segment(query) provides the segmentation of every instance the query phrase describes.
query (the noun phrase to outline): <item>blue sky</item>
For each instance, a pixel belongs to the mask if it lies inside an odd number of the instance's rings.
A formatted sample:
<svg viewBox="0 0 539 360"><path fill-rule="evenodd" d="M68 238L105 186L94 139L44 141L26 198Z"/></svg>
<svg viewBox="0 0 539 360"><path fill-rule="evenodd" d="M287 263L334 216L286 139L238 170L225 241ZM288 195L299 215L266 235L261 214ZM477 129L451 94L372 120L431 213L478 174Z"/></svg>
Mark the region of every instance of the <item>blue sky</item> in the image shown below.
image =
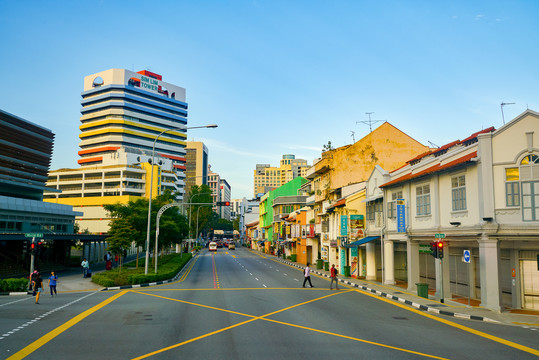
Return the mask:
<svg viewBox="0 0 539 360"><path fill-rule="evenodd" d="M258 163L277 165L283 154L291 153L310 162L321 155L322 146L330 140L335 147L349 144L369 133L367 111L373 120L386 120L421 143L442 145L488 127L502 125L500 102L515 102L503 108L506 122L529 108L539 112L538 82L539 2L533 1L285 1L49 1L0 1L0 25L2 81L0 88L0 108L51 130L57 135L51 168L77 168L80 103L84 76L111 68L124 68L137 71L146 69L163 75L163 80L186 88L190 126L218 123L219 128L189 131L189 140L203 141L208 145L212 170L221 174L231 185L233 198L252 197L254 167Z"/></svg>

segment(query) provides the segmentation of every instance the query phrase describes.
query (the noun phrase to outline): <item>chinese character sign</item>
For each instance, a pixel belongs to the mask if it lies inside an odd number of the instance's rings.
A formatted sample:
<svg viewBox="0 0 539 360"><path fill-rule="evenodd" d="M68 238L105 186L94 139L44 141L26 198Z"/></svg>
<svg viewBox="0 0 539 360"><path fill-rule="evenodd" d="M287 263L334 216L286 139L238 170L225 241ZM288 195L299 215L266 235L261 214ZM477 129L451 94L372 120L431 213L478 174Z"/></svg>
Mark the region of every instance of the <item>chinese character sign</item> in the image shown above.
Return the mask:
<svg viewBox="0 0 539 360"><path fill-rule="evenodd" d="M348 234L348 217L345 215L341 215L340 230L340 235L343 236L347 236Z"/></svg>
<svg viewBox="0 0 539 360"><path fill-rule="evenodd" d="M397 199L396 204L397 202L397 232L402 233L406 232L405 209L405 200L403 199Z"/></svg>

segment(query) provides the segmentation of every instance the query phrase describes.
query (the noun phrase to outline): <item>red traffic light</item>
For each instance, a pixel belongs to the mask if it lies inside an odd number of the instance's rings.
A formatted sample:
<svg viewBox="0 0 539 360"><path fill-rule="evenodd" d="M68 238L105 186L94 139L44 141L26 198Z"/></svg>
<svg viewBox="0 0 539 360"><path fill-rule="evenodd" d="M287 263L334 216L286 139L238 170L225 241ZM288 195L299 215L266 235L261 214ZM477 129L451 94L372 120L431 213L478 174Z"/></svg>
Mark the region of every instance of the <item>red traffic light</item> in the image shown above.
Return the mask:
<svg viewBox="0 0 539 360"><path fill-rule="evenodd" d="M443 248L443 242L437 242L437 246L440 248Z"/></svg>

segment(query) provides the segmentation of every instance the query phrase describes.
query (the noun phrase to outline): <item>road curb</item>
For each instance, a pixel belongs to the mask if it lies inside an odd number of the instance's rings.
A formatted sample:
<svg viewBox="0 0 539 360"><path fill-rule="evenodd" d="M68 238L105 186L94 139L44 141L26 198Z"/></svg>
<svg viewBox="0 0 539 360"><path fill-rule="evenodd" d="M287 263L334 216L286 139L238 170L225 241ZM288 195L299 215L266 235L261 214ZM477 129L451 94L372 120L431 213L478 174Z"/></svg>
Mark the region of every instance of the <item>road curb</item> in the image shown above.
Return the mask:
<svg viewBox="0 0 539 360"><path fill-rule="evenodd" d="M374 294L378 296L382 297L408 305L420 310L442 315L458 318L472 320L495 323L502 323L499 321L481 316L472 315L468 314L451 312L452 311L441 310L434 307L418 303L384 292L361 285L352 282L344 279L338 279L339 282ZM280 262L302 269L305 269L305 267L286 261L279 259ZM310 271L321 276L329 278L327 274L314 270Z"/></svg>

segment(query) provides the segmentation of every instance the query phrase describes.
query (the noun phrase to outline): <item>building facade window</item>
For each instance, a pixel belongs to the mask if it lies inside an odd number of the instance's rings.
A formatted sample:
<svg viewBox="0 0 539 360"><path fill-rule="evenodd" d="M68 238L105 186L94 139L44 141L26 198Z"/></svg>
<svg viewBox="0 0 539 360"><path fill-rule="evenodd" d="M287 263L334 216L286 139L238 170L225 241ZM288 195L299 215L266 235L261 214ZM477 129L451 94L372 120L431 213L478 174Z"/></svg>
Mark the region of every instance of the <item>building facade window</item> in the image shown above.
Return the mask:
<svg viewBox="0 0 539 360"><path fill-rule="evenodd" d="M506 177L505 181L506 181L505 185L506 193L506 206L510 207L515 206L520 206L520 197L519 168L515 167L505 169Z"/></svg>
<svg viewBox="0 0 539 360"><path fill-rule="evenodd" d="M457 176L451 178L452 190L452 211L459 211L466 210L466 195L465 176L461 175Z"/></svg>
<svg viewBox="0 0 539 360"><path fill-rule="evenodd" d="M373 221L377 218L375 217L379 217L381 218L383 214L383 204L382 199L378 199L376 200L368 203L366 207L366 214L367 220Z"/></svg>
<svg viewBox="0 0 539 360"><path fill-rule="evenodd" d="M416 187L416 215L420 216L423 215L430 215L431 213L430 189L430 184L426 184L421 186Z"/></svg>
<svg viewBox="0 0 539 360"><path fill-rule="evenodd" d="M396 200L398 199L402 199L402 190L400 190L392 193L392 199L389 203L388 201L388 218L396 218L397 214L396 207Z"/></svg>
<svg viewBox="0 0 539 360"><path fill-rule="evenodd" d="M520 164L520 175L522 195L522 213L523 221L535 221L539 220L539 156L535 155L527 155L522 160Z"/></svg>

